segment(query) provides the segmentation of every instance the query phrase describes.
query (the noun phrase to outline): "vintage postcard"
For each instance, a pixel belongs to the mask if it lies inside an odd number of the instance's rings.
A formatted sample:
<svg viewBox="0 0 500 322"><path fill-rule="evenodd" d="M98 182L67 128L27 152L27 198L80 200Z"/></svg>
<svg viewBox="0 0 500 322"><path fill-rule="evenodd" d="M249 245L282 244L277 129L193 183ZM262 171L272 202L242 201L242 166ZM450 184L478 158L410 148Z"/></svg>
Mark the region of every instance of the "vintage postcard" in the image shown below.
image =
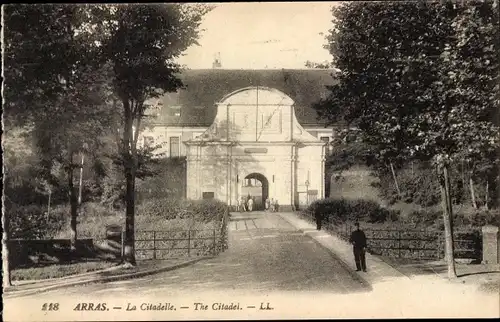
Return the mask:
<svg viewBox="0 0 500 322"><path fill-rule="evenodd" d="M91 321L251 319L314 319L460 317L500 317L500 127L498 116L500 97L500 12L498 0L481 1L253 2L244 3L18 4L2 5L3 109L3 205L2 228L4 321Z"/></svg>

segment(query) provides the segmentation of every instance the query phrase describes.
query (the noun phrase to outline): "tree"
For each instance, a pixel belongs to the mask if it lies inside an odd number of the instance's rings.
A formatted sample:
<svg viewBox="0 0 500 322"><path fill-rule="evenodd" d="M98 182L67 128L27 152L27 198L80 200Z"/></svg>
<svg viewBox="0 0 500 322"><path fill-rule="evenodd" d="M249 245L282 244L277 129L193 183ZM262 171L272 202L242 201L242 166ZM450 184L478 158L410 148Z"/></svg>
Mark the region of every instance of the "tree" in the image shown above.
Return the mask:
<svg viewBox="0 0 500 322"><path fill-rule="evenodd" d="M471 82L455 76L459 71L456 60L452 59L461 49L461 34L471 35L472 26L489 29L495 27L493 11L483 10L483 14L491 18L488 23L492 26L486 27L485 19L467 16L467 6L456 5L449 3L406 2L402 3L349 3L333 9L335 27L330 32L328 39L335 66L342 70L338 75L339 83L330 87L331 93L329 97L316 106L320 115L332 122L340 119L359 128L363 134L363 140L371 146L377 147L379 160L400 162L413 159L434 161L437 167L441 185L448 271L449 278L456 277L453 256L452 208L450 186L450 165L465 153L482 157L498 147L498 127L487 116L499 103L486 98L499 91L491 91L485 98L475 97L476 101L467 100L468 95L461 96L464 92L464 87L470 90ZM488 81L480 85L498 83L498 71L475 69L471 65L467 76L483 78ZM477 43L472 47L478 50L495 42L494 38L483 37L484 43ZM479 58L498 65L498 56L485 58L483 51ZM458 22L471 18L469 30ZM484 3L486 7L493 4Z"/></svg>
<svg viewBox="0 0 500 322"><path fill-rule="evenodd" d="M175 4L137 4L139 5L96 6L90 7L90 14L93 18L91 32L101 36L100 52L102 60L110 63L112 67L113 92L121 104L122 114L122 126L120 148L120 155L126 182L125 258L127 263L135 265L134 242L135 189L135 181L140 164L137 142L142 126L141 122L148 107L145 102L149 99L161 96L165 92L175 91L183 85L177 75L180 67L175 61L188 47L196 43L202 17L211 8L203 5Z"/></svg>
<svg viewBox="0 0 500 322"><path fill-rule="evenodd" d="M324 61L319 63L318 62L314 62L307 60L305 63L305 67L309 68L326 69L332 68L332 66L328 61Z"/></svg>
<svg viewBox="0 0 500 322"><path fill-rule="evenodd" d="M76 250L76 221L78 204L73 179L75 168L81 166L73 159L76 154L85 150L86 146L91 149L95 146L104 127L109 126L112 112L108 105L110 93L106 66L98 61L92 41L88 34L81 31L86 27L85 7L70 5L23 5L19 6L7 6L5 10L5 74L6 78L5 87L6 104L8 111L6 118L13 124L30 124L46 179L54 181L51 171L54 166L61 165L66 175L66 188L71 209L70 213L71 249Z"/></svg>

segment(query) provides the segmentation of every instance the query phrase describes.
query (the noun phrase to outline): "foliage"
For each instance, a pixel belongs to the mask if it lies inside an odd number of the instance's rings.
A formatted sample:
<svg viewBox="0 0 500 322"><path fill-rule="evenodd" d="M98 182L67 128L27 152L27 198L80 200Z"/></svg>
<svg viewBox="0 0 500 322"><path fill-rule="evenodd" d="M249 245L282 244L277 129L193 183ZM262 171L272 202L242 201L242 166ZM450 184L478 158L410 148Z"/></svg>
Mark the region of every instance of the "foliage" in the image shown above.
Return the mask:
<svg viewBox="0 0 500 322"><path fill-rule="evenodd" d="M125 201L126 205L126 257L128 262L135 263L134 252L134 220L135 198L135 181L142 162L137 146L140 131L143 127L142 120L148 107L147 101L160 96L166 92L174 92L183 85L176 74L180 67L175 61L189 46L196 43L201 19L210 7L193 4L172 4L103 5L91 6L89 13L94 18L90 22L91 28L86 29L87 33L100 36L97 47L101 60L110 64L112 68L111 78L113 85L113 92L121 104L122 125L121 138L117 163L122 165L126 183Z"/></svg>
<svg viewBox="0 0 500 322"><path fill-rule="evenodd" d="M351 130L345 130L343 131L339 131L332 144L331 154L327 157L326 166L329 171L339 171L346 170L355 165L361 165L372 166L376 164L375 153L372 147L359 139L358 132Z"/></svg>
<svg viewBox="0 0 500 322"><path fill-rule="evenodd" d="M498 101L496 86L498 58L492 50L498 46L498 41L493 30L498 23L491 2L464 8L460 5L420 2L376 3L371 3L348 3L333 9L335 26L328 38L334 63L341 71L338 75L339 83L331 87L331 95L316 107L320 115L332 121L342 120L359 128L364 142L376 147L379 160L393 160L397 164L411 156L429 160L439 155L453 157L465 153L481 158L498 146L498 128L491 123L491 114ZM468 95L481 87L477 95ZM482 32L475 37L475 28ZM480 82L470 82L477 78L484 80ZM480 64L480 68L475 68L475 64Z"/></svg>
<svg viewBox="0 0 500 322"><path fill-rule="evenodd" d="M74 187L74 170L80 166L75 157L77 153L93 151L98 144L103 129L110 126L113 112L108 103L110 99L109 65L100 64L86 34L81 32L86 22L85 7L70 5L48 5L42 6L22 5L6 7L5 18L6 29L5 34L6 45L5 73L6 77L5 90L9 112L7 116L12 124L31 125L37 153L40 159L40 176L37 180L45 191L51 193L52 185L64 187L71 205L70 211L71 217L70 225L73 233L71 237L72 249L76 247L76 235L77 196ZM65 174L63 182L53 172L54 168L62 170Z"/></svg>
<svg viewBox="0 0 500 322"><path fill-rule="evenodd" d="M327 61L319 62L314 62L307 60L305 63L305 67L309 68L326 69L332 68L332 67L331 63Z"/></svg>
<svg viewBox="0 0 500 322"><path fill-rule="evenodd" d="M376 147L377 156L381 163L390 163L399 167L407 159L432 160L438 167L443 209L449 276L456 277L453 259L452 206L452 194L450 190L450 164L460 160L495 160L500 141L500 129L493 117L498 108L500 93L498 78L500 41L497 33L500 21L497 1L460 4L437 2L420 2L394 2L346 3L333 10L335 27L327 37L334 64L341 70L338 74L339 83L330 87L331 95L316 106L319 114L332 122L341 120L360 129L364 142Z"/></svg>
<svg viewBox="0 0 500 322"><path fill-rule="evenodd" d="M414 211L407 215L406 222L414 226L421 227L428 227L435 226L437 222L440 222L442 215L442 211Z"/></svg>
<svg viewBox="0 0 500 322"><path fill-rule="evenodd" d="M68 211L67 207L57 207L50 212L50 215L47 214L46 209L38 205L21 206L12 204L7 208L5 210L6 216L10 217L10 231L9 238L37 239L46 238L51 238L62 229L66 226L69 218L67 212Z"/></svg>
<svg viewBox="0 0 500 322"><path fill-rule="evenodd" d="M393 210L389 210L380 206L378 203L371 200L359 200L339 199L330 198L313 201L305 211L315 215L317 214L323 217L327 222L331 222L337 224L343 223L347 221L365 221L373 223L376 222L384 222L388 220L396 220L399 218L399 214Z"/></svg>
<svg viewBox="0 0 500 322"><path fill-rule="evenodd" d="M138 203L145 199L179 198L184 198L184 189L186 185L186 157L178 157L176 158L167 158L157 159L155 164L150 165L151 171L156 175L145 178L137 183L137 191Z"/></svg>
<svg viewBox="0 0 500 322"><path fill-rule="evenodd" d="M220 201L216 200L192 200L170 199L165 198L163 199L153 199L147 200L138 206L137 211L138 215L151 218L160 217L166 220L177 219L190 219L196 222L208 223L209 222L220 221L227 209L227 205Z"/></svg>

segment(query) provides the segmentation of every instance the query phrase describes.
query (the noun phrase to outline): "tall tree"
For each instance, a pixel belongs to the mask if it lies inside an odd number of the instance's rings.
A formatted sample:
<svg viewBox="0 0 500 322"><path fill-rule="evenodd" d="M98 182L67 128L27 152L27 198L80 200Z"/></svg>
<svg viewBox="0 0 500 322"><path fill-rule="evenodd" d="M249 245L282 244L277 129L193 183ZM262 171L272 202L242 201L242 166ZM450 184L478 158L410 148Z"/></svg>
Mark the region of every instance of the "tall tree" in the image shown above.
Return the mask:
<svg viewBox="0 0 500 322"><path fill-rule="evenodd" d="M92 33L102 35L101 58L112 65L113 91L121 104L122 122L120 152L126 183L125 257L127 263L135 266L134 235L135 197L135 182L140 164L137 142L142 126L141 122L148 107L145 103L148 99L158 97L164 93L175 91L183 86L177 75L181 68L175 61L188 47L196 43L202 18L211 8L204 5L182 4L136 4L138 5L96 6L91 8L91 15L94 19Z"/></svg>
<svg viewBox="0 0 500 322"><path fill-rule="evenodd" d="M469 87L471 82L453 76L459 71L452 57L461 49L461 34L471 34L459 22L467 14L464 6L447 3L443 4L426 2L377 3L346 3L333 11L335 25L328 37L334 65L342 71L338 75L339 83L331 87L331 96L316 106L321 116L334 121L341 119L358 127L362 132L364 141L378 148L380 160L395 161L410 160L414 158L422 160L433 160L438 167L441 185L448 271L449 278L456 277L453 254L452 208L450 186L450 164L466 152L476 156L489 153L498 146L498 128L483 112L484 108L490 111L498 104L477 97L476 104L459 97L463 86ZM468 75L494 81L498 74L472 68ZM480 25L485 26L484 20L472 16L471 26ZM477 44L473 48L489 47L487 43ZM491 10L487 15L495 19ZM483 59L493 61L493 57L487 58Z"/></svg>
<svg viewBox="0 0 500 322"><path fill-rule="evenodd" d="M87 23L85 7L73 5L14 5L5 7L5 75L6 119L13 124L31 125L38 151L46 173L50 174L52 166L60 164L66 173L68 199L71 206L70 217L71 249L75 251L77 236L76 232L77 200L73 180L75 168L80 166L74 159L76 154L83 151L85 147L95 146L103 127L108 126L112 110L108 106L110 92L106 66L97 60L96 50L88 33L83 33Z"/></svg>

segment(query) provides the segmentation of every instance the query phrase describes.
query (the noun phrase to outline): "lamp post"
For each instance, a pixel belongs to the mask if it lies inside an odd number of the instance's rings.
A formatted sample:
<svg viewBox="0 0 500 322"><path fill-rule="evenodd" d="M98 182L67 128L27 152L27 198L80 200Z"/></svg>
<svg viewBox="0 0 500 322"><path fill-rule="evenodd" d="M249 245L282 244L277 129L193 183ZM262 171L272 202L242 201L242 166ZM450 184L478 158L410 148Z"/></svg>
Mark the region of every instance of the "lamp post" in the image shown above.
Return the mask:
<svg viewBox="0 0 500 322"><path fill-rule="evenodd" d="M88 149L88 146L85 142L83 145L83 148L81 152L81 163L79 181L79 190L78 201L78 205L81 205L82 201L83 180L83 176L84 158L84 154L87 149Z"/></svg>
<svg viewBox="0 0 500 322"><path fill-rule="evenodd" d="M309 180L307 180L305 181L306 189L306 203L308 207L309 205L309 192L308 188L310 183L309 184Z"/></svg>

